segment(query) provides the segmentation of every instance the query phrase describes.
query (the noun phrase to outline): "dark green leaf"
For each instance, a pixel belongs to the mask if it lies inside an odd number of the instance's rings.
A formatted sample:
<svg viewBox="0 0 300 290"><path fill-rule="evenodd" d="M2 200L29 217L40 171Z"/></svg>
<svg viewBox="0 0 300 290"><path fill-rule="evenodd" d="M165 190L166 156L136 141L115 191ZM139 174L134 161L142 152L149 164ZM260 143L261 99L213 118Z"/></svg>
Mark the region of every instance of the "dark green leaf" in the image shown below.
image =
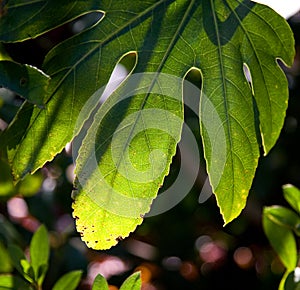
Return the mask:
<svg viewBox="0 0 300 290"><path fill-rule="evenodd" d="M293 231L290 226L290 223L293 223L293 218L291 221L288 213L286 218L283 213L284 211L274 209L274 207L269 208L264 208L263 215L263 226L265 233L271 244L273 248L278 255L283 264L287 269L288 271L292 271L296 267L297 263L297 252L296 241L294 236Z"/></svg>
<svg viewBox="0 0 300 290"><path fill-rule="evenodd" d="M299 268L296 268L294 272L293 270L286 278L284 285L284 290L300 290L300 285L299 272Z"/></svg>
<svg viewBox="0 0 300 290"><path fill-rule="evenodd" d="M136 272L126 279L122 285L121 284L120 290L140 290L141 288L141 281L140 272Z"/></svg>
<svg viewBox="0 0 300 290"><path fill-rule="evenodd" d="M24 276L24 272L22 267L20 263L21 260L25 260L26 259L24 254L23 252L18 246L14 245L8 245L8 251L12 260L12 262L14 266L22 276Z"/></svg>
<svg viewBox="0 0 300 290"><path fill-rule="evenodd" d="M12 59L8 53L7 52L3 44L1 42L0 45L0 59L1 61L5 60L8 61L12 61Z"/></svg>
<svg viewBox="0 0 300 290"><path fill-rule="evenodd" d="M0 266L0 273L8 273L12 272L13 268L12 262L9 254L7 250L1 241L0 239L0 255L1 259Z"/></svg>
<svg viewBox="0 0 300 290"><path fill-rule="evenodd" d="M81 15L86 14L92 11L100 11L96 8L100 5L95 1L65 0L63 2L59 0L43 0L35 1L13 0L7 1L2 10L2 14L0 18L0 40L4 42L13 42L20 41L36 37L46 32L71 20L76 18Z"/></svg>
<svg viewBox="0 0 300 290"><path fill-rule="evenodd" d="M288 184L283 186L283 191L285 199L287 200L293 209L295 209L300 215L300 190L294 186L290 184Z"/></svg>
<svg viewBox="0 0 300 290"><path fill-rule="evenodd" d="M9 61L0 61L0 86L8 88L32 103L40 106L44 106L44 101L47 96L47 91L50 79L47 75L40 70L32 66L19 64L15 62Z"/></svg>
<svg viewBox="0 0 300 290"><path fill-rule="evenodd" d="M105 278L99 274L98 274L95 279L93 283L92 290L109 290L108 285L108 284Z"/></svg>
<svg viewBox="0 0 300 290"><path fill-rule="evenodd" d="M11 223L5 217L0 214L0 229L1 239L4 240L7 245L17 244L22 245L23 240L21 236Z"/></svg>
<svg viewBox="0 0 300 290"><path fill-rule="evenodd" d="M72 290L76 289L80 281L82 275L82 271L80 270L75 270L64 275L56 282L52 289L53 290L66 290L64 289Z"/></svg>
<svg viewBox="0 0 300 290"><path fill-rule="evenodd" d="M30 246L30 253L31 265L32 265L35 277L35 281L40 285L42 284L44 277L46 273L47 269L49 254L49 244L48 233L46 227L42 224L37 231L34 234L31 241Z"/></svg>

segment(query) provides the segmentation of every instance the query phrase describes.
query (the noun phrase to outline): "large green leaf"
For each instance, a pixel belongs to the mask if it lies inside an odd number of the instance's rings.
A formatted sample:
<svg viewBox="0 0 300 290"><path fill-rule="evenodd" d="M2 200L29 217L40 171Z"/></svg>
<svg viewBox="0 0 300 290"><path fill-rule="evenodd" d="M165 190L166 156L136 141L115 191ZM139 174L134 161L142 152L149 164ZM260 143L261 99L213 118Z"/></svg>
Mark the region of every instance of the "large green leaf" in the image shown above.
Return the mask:
<svg viewBox="0 0 300 290"><path fill-rule="evenodd" d="M292 64L294 52L293 36L285 20L268 7L245 0L218 0L186 1L151 0L147 1L100 1L95 9L104 11L104 16L98 24L57 46L46 57L43 68L46 73L51 76L49 100L44 111L25 104L5 134L6 148L16 180L36 170L50 160L77 134L96 102L84 106L95 92L106 84L113 68L123 55L132 52L136 53L137 60L133 73L158 72L184 78L189 68L199 68L202 76L202 90L199 113L202 139L209 177L225 222L229 222L237 216L244 207L256 168L259 156L259 144L255 112L257 107L259 115L259 130L266 155L275 143L282 127L287 105L288 90L286 80L276 61L279 57L288 65ZM131 79L127 79L119 90L104 105L95 116L95 121L83 142L84 146L80 151L77 161L77 177L74 208L74 215L77 219L77 227L84 239L94 248L107 248L116 243L118 237L125 237L142 221L142 217L149 207L167 173L181 131L182 105L178 98L166 97L157 93L138 93L130 98L116 102ZM113 134L123 120L132 120L125 125L132 129L117 131L118 146L112 148ZM156 127L142 126L144 113L146 117L154 109L158 112L164 111L165 115L157 113L151 115ZM146 83L146 91L159 86L159 76ZM171 132L162 130L168 122L168 116L175 116ZM121 193L120 202L103 202L111 200L110 191ZM132 203L129 217L122 214L129 206L121 202L130 198ZM248 67L251 77L251 85L249 85L243 67ZM136 175L132 179L131 172L141 171L142 183ZM90 168L89 163L94 153L97 165ZM134 168L130 173L126 172L129 159ZM138 88L143 88L145 81L142 77L137 83ZM132 139L135 128L145 129ZM101 172L103 178L96 180L97 172ZM87 165L91 174L85 177ZM51 1L40 1L51 6ZM35 22L45 27L42 20ZM90 141L95 137L96 147ZM79 118L82 110L87 113ZM164 131L158 138L158 131ZM111 204L115 205L112 213ZM8 12L6 22L10 17ZM31 24L35 23L33 16Z"/></svg>

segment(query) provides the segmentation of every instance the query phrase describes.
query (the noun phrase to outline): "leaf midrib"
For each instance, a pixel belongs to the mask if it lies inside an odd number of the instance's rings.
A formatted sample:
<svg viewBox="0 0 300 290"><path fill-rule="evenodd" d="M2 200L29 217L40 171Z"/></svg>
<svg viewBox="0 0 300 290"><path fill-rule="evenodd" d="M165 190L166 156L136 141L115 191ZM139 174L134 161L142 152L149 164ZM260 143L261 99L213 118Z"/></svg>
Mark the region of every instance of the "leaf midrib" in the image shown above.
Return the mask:
<svg viewBox="0 0 300 290"><path fill-rule="evenodd" d="M227 102L228 96L227 98L226 82L224 68L222 51L221 47L220 35L216 13L214 2L214 0L210 0L212 11L214 24L218 46L217 49L219 57L219 65L221 73L223 91L224 91L223 97L224 101L225 113L226 115L227 131L229 138L228 137L230 144L230 149L231 171L233 176L232 187L233 193L235 190L235 184L234 180L235 180L234 162L232 154L232 148L233 148L231 132L231 122L229 121L230 117L228 113L228 100ZM232 213L232 207L234 203L233 201L234 199L234 194L230 194L232 202L230 203L231 207L230 213Z"/></svg>

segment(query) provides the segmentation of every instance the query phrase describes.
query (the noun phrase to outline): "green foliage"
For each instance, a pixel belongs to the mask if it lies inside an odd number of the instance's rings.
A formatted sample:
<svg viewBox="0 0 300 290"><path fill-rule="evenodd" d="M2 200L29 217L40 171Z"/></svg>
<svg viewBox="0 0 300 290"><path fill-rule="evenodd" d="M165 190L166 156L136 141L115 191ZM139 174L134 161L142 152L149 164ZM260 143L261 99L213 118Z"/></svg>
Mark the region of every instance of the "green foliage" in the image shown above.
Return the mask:
<svg viewBox="0 0 300 290"><path fill-rule="evenodd" d="M32 279L29 275L29 278L27 274L24 270L21 264L21 261L26 261L25 255L24 254L20 247L19 247L15 245L9 245L8 247L8 251L12 260L12 262L15 268L22 276L28 280L32 281ZM23 263L24 265L24 262Z"/></svg>
<svg viewBox="0 0 300 290"><path fill-rule="evenodd" d="M299 273L296 273L298 258L296 240L295 235L299 237L300 235L299 229L300 225L299 207L298 207L300 200L299 189L291 185L285 185L283 188L284 192L284 196L292 207L297 210L297 213L285 207L279 206L275 206L265 207L263 213L263 226L265 233L269 240L273 248L279 257L286 269L286 272L281 281L279 289L284 290L298 289L300 280Z"/></svg>
<svg viewBox="0 0 300 290"><path fill-rule="evenodd" d="M0 244L1 264L2 269L0 268L2 273L7 271L7 274L0 274L0 290L5 289L10 290L20 289L24 290L31 289L42 290L42 285L48 269L48 262L50 250L47 228L43 225L37 229L32 238L30 245L30 260L27 260L21 248L15 245L9 245L8 248L9 256L6 258L7 252L4 247ZM75 290L81 281L83 270L74 270L62 276L54 285L52 289L55 290ZM140 273L138 272L128 277L121 286L120 290L137 290L141 289L141 284ZM98 274L93 283L92 290L108 290L108 285L106 279L99 274ZM10 261L11 261L16 270L20 273L21 277L9 273L13 271L10 265Z"/></svg>
<svg viewBox="0 0 300 290"><path fill-rule="evenodd" d="M5 3L0 21L0 41L5 42L16 42L36 37L81 15L93 12L103 13L101 20L73 37L57 45L46 56L42 67L43 73L30 67L6 61L0 62L0 69L8 87L13 89L20 85L20 79L28 79L27 75L35 74L32 80L24 97L34 103L25 102L6 131L1 135L3 155L7 157L16 181L36 171L53 158L78 134L98 104L99 89L106 85L115 66L122 58L130 53L136 55L136 62L131 73L142 74L129 98L121 99L131 86L130 78L126 79L94 115L94 121L83 140L76 161L76 174L73 209L77 227L87 245L96 249L107 249L125 237L141 223L167 174L180 137L184 118L181 86L168 86L160 81L160 75L176 76L182 81L190 69L200 70L202 81L199 115L202 142L209 178L224 220L225 224L237 217L245 206L259 158L259 149L261 142L266 155L274 145L283 125L288 97L287 81L277 62L280 58L287 66L292 64L294 53L294 42L292 32L284 19L267 7L247 0L159 1L64 1L63 6L58 0L50 1L44 0L26 3L22 0L15 0ZM48 89L42 98L36 98L36 90ZM250 85L243 71L246 67L251 77ZM95 163L91 167L89 162L95 156ZM34 275L42 275L34 268ZM11 78L11 70L17 73ZM153 73L149 81L147 73ZM42 109L36 104L45 104ZM8 74L3 73L8 66Z"/></svg>
<svg viewBox="0 0 300 290"><path fill-rule="evenodd" d="M35 233L32 238L30 245L30 261L27 260L23 252L19 246L13 245L8 245L8 250L14 266L19 273L36 289L40 289L45 277L46 273L48 269L49 247L48 234L46 228L42 225Z"/></svg>
<svg viewBox="0 0 300 290"><path fill-rule="evenodd" d="M297 261L297 257L296 242L293 233L293 223L300 220L298 216L288 209L281 207L273 206L275 207L269 207L264 209L264 217L263 221L264 229L273 247L278 254L282 261L284 265L288 270L292 270L295 268Z"/></svg>
<svg viewBox="0 0 300 290"><path fill-rule="evenodd" d="M28 290L32 290L32 289L29 284L26 283L22 278L8 274L3 274L5 275L0 275L0 290L7 290L11 289L13 290L17 289Z"/></svg>
<svg viewBox="0 0 300 290"><path fill-rule="evenodd" d="M141 288L141 281L140 274L138 271L127 278L123 283L120 288L120 290L140 290ZM92 290L109 290L109 288L107 282L104 277L103 277L99 274L98 274L95 279L92 288Z"/></svg>

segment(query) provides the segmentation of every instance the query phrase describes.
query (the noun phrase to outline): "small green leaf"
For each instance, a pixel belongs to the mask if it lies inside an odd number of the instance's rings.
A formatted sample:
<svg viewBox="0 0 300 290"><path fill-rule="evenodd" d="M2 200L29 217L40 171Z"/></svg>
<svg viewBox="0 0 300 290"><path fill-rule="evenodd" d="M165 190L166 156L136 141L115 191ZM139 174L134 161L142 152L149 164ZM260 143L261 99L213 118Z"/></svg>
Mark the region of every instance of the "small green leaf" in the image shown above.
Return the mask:
<svg viewBox="0 0 300 290"><path fill-rule="evenodd" d="M40 70L30 65L24 65L11 61L0 61L0 86L8 88L21 96L30 102L37 105L42 106L44 105L44 100L46 99L48 86L49 85L50 77Z"/></svg>
<svg viewBox="0 0 300 290"><path fill-rule="evenodd" d="M141 281L140 272L136 272L127 278L122 285L121 284L120 290L140 290L141 288Z"/></svg>
<svg viewBox="0 0 300 290"><path fill-rule="evenodd" d="M293 270L296 266L297 262L297 252L296 241L293 232L291 228L291 222L293 225L293 219L290 220L289 211L278 211L272 207L271 208L265 207L263 213L263 226L265 233L271 244L273 248L278 255L283 264L289 271ZM283 212L287 212L287 216L285 218Z"/></svg>
<svg viewBox="0 0 300 290"><path fill-rule="evenodd" d="M12 260L12 262L14 266L21 275L24 276L24 272L22 267L20 263L21 260L25 260L26 259L24 254L20 247L19 247L15 245L8 245L8 251Z"/></svg>
<svg viewBox="0 0 300 290"><path fill-rule="evenodd" d="M21 245L23 241L23 238L15 228L12 224L12 223L8 221L5 217L0 214L0 229L1 237L5 242L6 245L11 245L16 244Z"/></svg>
<svg viewBox="0 0 300 290"><path fill-rule="evenodd" d="M44 277L46 273L47 269L49 254L49 242L47 230L45 226L43 225L42 224L34 234L31 241L30 246L30 254L31 264L33 268L35 277L35 281L40 285L42 284Z"/></svg>
<svg viewBox="0 0 300 290"><path fill-rule="evenodd" d="M12 263L17 270L26 280L30 282L30 283L34 281L34 275L33 270L30 264L25 257L25 256L22 250L18 246L14 245L8 245L8 251L10 255Z"/></svg>
<svg viewBox="0 0 300 290"><path fill-rule="evenodd" d="M105 278L99 274L98 274L95 279L92 286L92 290L108 290L109 288L108 289L108 284Z"/></svg>
<svg viewBox="0 0 300 290"><path fill-rule="evenodd" d="M275 223L283 227L285 227L291 230L295 230L300 223L300 217L293 211L287 208L280 206L272 206L270 207L266 207L264 210L264 214L268 216L268 218L274 222Z"/></svg>
<svg viewBox="0 0 300 290"><path fill-rule="evenodd" d="M33 269L31 265L28 261L27 259L21 259L20 262L20 264L22 268L24 274L24 278L25 278L31 283L33 283L35 280L35 275Z"/></svg>
<svg viewBox="0 0 300 290"><path fill-rule="evenodd" d="M32 290L32 289L29 284L19 277L11 275L0 275L0 290L9 290L7 289L16 290Z"/></svg>
<svg viewBox="0 0 300 290"><path fill-rule="evenodd" d="M76 271L72 271L62 276L55 284L52 289L53 290L67 290L65 289L71 290L75 290L78 285L80 281L82 275L82 271L80 270L74 270Z"/></svg>
<svg viewBox="0 0 300 290"><path fill-rule="evenodd" d="M285 198L289 203L293 209L295 209L300 215L300 190L294 186L290 184L288 184L283 186L283 193Z"/></svg>

